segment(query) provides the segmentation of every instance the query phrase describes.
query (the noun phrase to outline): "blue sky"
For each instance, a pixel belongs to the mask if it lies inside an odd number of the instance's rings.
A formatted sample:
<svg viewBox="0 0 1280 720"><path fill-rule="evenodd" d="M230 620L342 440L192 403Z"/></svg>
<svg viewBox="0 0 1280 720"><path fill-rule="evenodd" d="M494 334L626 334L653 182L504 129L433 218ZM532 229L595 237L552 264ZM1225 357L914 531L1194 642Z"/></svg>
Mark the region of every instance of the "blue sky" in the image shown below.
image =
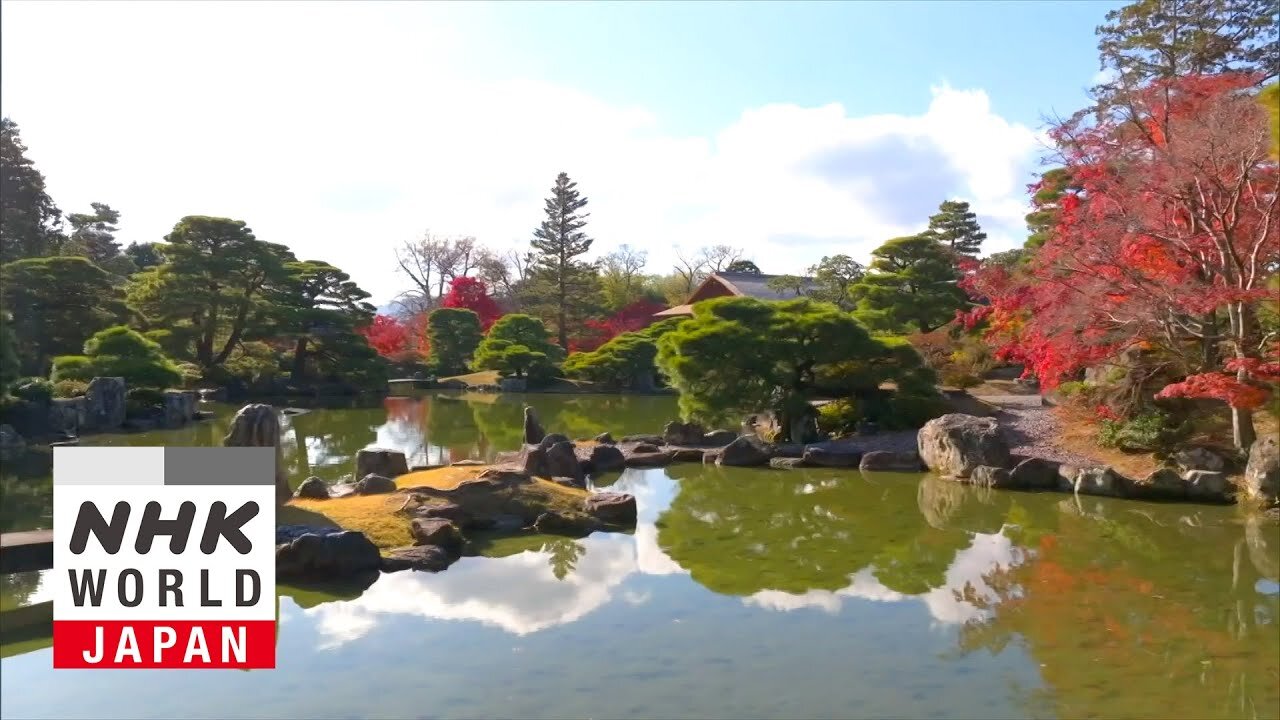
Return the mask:
<svg viewBox="0 0 1280 720"><path fill-rule="evenodd" d="M990 235L988 252L1021 244L1027 193L1043 151L1043 116L1079 109L1098 68L1094 30L1115 2L622 3L88 2L5 0L1 25L0 107L16 121L57 202L68 213L105 201L122 212L122 240L158 241L183 214L215 214L245 219L261 239L289 244L300 255L341 265L383 303L406 287L395 273L394 249L424 233L471 235L494 247L525 247L555 173L567 170L591 200L591 229L599 254L625 243L649 251L651 272L667 272L676 253L719 242L741 247L768 272L800 272L823 255L843 252L861 259L887 238L918 231L943 198L969 199Z"/></svg>

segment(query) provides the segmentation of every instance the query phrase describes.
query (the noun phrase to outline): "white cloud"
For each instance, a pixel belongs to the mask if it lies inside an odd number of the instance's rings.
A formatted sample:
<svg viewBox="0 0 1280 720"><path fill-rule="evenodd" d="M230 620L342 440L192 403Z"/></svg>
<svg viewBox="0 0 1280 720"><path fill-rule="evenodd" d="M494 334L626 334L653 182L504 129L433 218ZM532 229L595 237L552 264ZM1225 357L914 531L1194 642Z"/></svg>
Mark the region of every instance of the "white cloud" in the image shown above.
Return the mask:
<svg viewBox="0 0 1280 720"><path fill-rule="evenodd" d="M659 131L660 109L615 106L568 87L519 76L483 77L471 70L468 39L450 30L447 9L433 4L110 4L6 3L3 31L3 106L18 123L57 203L76 212L92 201L107 201L123 213L122 240L158 240L184 214L220 214L245 219L262 239L289 244L299 256L324 258L347 269L382 302L404 286L395 275L392 248L424 231L467 233L496 246L522 245L539 219L542 198L558 171L568 171L591 199L592 231L602 252L622 243L649 248L655 270L664 270L675 248L722 242L746 247L768 272L798 271L822 255L842 251L861 258L884 239L920 229L929 211L946 197L968 198L987 225L992 250L1020 243L1025 191L1040 135L995 114L984 90L936 87L923 114L852 116L839 103L812 108L777 104L745 109L735 121L712 136L676 136Z"/></svg>
<svg viewBox="0 0 1280 720"><path fill-rule="evenodd" d="M999 599L982 576L998 568L1008 568L1021 563L1026 558L1002 533L992 534L975 534L970 546L958 552L945 574L945 584L918 595L907 595L887 588L875 577L873 568L865 568L850 576L849 585L834 591L812 590L799 594L773 590L760 591L743 599L744 604L782 612L804 609L817 609L833 614L838 613L847 597L878 602L920 601L925 605L934 621L941 624L960 624L987 617L990 612L963 598L976 597L990 603Z"/></svg>

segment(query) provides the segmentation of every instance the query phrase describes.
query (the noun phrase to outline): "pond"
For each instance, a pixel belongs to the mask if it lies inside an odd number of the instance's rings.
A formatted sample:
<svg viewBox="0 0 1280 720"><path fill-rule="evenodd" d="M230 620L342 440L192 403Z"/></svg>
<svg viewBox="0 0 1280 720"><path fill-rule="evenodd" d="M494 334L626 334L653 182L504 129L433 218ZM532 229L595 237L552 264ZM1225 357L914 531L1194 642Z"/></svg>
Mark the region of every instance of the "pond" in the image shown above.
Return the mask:
<svg viewBox="0 0 1280 720"><path fill-rule="evenodd" d="M582 540L537 536L498 541L440 574L386 574L364 591L281 588L278 669L273 671L121 672L51 671L51 652L38 642L5 649L0 717L817 717L1274 718L1280 708L1280 526L1225 507L1155 504L1061 495L981 491L932 477L815 470L782 472L687 465L625 472L600 483L637 495L640 519L634 534L596 534ZM398 446L420 464L489 455L518 445L521 397L389 400L386 408L315 411L288 419L286 458L295 481L311 473L335 480L349 470L355 451L369 444ZM675 412L673 398L530 396L548 428L576 436L654 431ZM29 492L3 516L6 528L41 523L39 467L5 479L6 491L26 483ZM216 421L184 430L96 439L100 443L213 444L223 431ZM38 602L48 594L38 575L7 578L4 603Z"/></svg>

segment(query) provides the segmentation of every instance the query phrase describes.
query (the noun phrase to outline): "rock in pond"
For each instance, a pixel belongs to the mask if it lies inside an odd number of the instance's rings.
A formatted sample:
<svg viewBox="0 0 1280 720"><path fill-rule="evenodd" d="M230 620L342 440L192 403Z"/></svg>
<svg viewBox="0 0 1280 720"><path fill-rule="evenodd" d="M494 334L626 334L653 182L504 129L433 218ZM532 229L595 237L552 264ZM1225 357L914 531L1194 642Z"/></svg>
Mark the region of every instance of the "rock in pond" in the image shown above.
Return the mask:
<svg viewBox="0 0 1280 720"><path fill-rule="evenodd" d="M633 435L626 435L621 438L620 442L625 443L644 443L656 446L662 445L664 441L662 437L658 435L646 434L637 434Z"/></svg>
<svg viewBox="0 0 1280 720"><path fill-rule="evenodd" d="M1189 470L1182 475L1188 499L1202 502L1227 503L1232 501L1235 489L1223 472L1204 470Z"/></svg>
<svg viewBox="0 0 1280 720"><path fill-rule="evenodd" d="M1011 463L1009 449L999 430L998 422L993 418L952 413L930 420L919 430L917 441L919 454L925 466L932 471L959 478L966 478L977 466L1006 467Z"/></svg>
<svg viewBox="0 0 1280 720"><path fill-rule="evenodd" d="M769 462L769 466L775 469L787 470L798 469L804 467L804 461L802 458L780 457L772 457Z"/></svg>
<svg viewBox="0 0 1280 720"><path fill-rule="evenodd" d="M363 449L356 454L354 478L363 478L370 474L382 475L389 478L393 478L409 473L408 466L404 453L394 450L374 447Z"/></svg>
<svg viewBox="0 0 1280 720"><path fill-rule="evenodd" d="M554 512L545 512L540 514L533 524L532 529L537 533L556 535L564 535L572 537L583 537L597 530L602 529L603 525L601 521L589 515L565 515Z"/></svg>
<svg viewBox="0 0 1280 720"><path fill-rule="evenodd" d="M652 453L659 452L661 447L657 444L642 442L635 445L631 448L632 451L638 453Z"/></svg>
<svg viewBox="0 0 1280 720"><path fill-rule="evenodd" d="M95 377L90 382L85 392L86 412L89 427L100 431L113 430L122 426L126 417L126 384L123 377Z"/></svg>
<svg viewBox="0 0 1280 720"><path fill-rule="evenodd" d="M708 450L694 447L684 447L682 448L677 448L671 451L673 462L690 462L701 463Z"/></svg>
<svg viewBox="0 0 1280 720"><path fill-rule="evenodd" d="M1187 490L1182 476L1172 468L1161 468L1152 472L1145 478L1135 481L1130 489L1131 496L1142 499L1161 500L1182 500L1187 498Z"/></svg>
<svg viewBox="0 0 1280 720"><path fill-rule="evenodd" d="M1008 469L983 465L973 468L968 479L969 483L980 487L1002 489L1009 489L1012 485L1012 474Z"/></svg>
<svg viewBox="0 0 1280 720"><path fill-rule="evenodd" d="M808 466L819 467L852 468L859 466L863 455L860 451L835 447L810 446L805 448L802 457L803 463Z"/></svg>
<svg viewBox="0 0 1280 720"><path fill-rule="evenodd" d="M898 472L921 472L922 464L917 452L896 452L879 450L864 453L859 464L859 469L863 471Z"/></svg>
<svg viewBox="0 0 1280 720"><path fill-rule="evenodd" d="M612 435L607 431L599 434L594 438L595 442L604 445L612 445L616 444Z"/></svg>
<svg viewBox="0 0 1280 720"><path fill-rule="evenodd" d="M380 569L382 559L377 547L359 531L337 531L321 534L309 533L299 536L288 543L276 545L276 566L277 576L283 578L336 579Z"/></svg>
<svg viewBox="0 0 1280 720"><path fill-rule="evenodd" d="M537 444L541 442L545 436L545 432L537 417L535 410L529 406L525 406L523 410L523 440L524 444Z"/></svg>
<svg viewBox="0 0 1280 720"><path fill-rule="evenodd" d="M711 431L704 434L701 444L712 447L723 447L733 442L739 435L735 431L721 429Z"/></svg>
<svg viewBox="0 0 1280 720"><path fill-rule="evenodd" d="M524 460L524 471L531 476L548 478L557 477L567 477L579 482L585 480L585 473L576 453L574 444L568 440L558 441L548 445L546 441L555 439L556 435L547 435L542 444L527 449Z"/></svg>
<svg viewBox="0 0 1280 720"><path fill-rule="evenodd" d="M1250 449L1249 457L1242 483L1242 491L1246 498L1255 503L1270 506L1280 503L1280 442L1274 437L1256 439Z"/></svg>
<svg viewBox="0 0 1280 720"><path fill-rule="evenodd" d="M768 447L758 438L747 436L743 436L736 439L721 450L717 459L717 464L728 466L754 467L767 464L772 456Z"/></svg>
<svg viewBox="0 0 1280 720"><path fill-rule="evenodd" d="M163 407L164 423L166 427L177 427L193 420L197 409L198 397L194 390L165 390L163 397Z"/></svg>
<svg viewBox="0 0 1280 720"><path fill-rule="evenodd" d="M1032 457L1024 459L1016 464L1010 474L1009 483L1010 488L1033 490L1052 490L1057 488L1059 463L1045 459Z"/></svg>
<svg viewBox="0 0 1280 720"><path fill-rule="evenodd" d="M454 523L447 519L439 517L420 517L412 520L410 530L416 545L434 545L455 553L461 548L465 540L460 530Z"/></svg>
<svg viewBox="0 0 1280 720"><path fill-rule="evenodd" d="M560 433L551 433L544 435L543 439L537 443L539 447L548 448L556 444L563 442L571 442L571 439L565 435Z"/></svg>
<svg viewBox="0 0 1280 720"><path fill-rule="evenodd" d="M603 492L590 495L583 503L583 510L589 515L607 524L628 527L633 527L637 521L637 507L635 497L629 494L612 492Z"/></svg>
<svg viewBox="0 0 1280 720"><path fill-rule="evenodd" d="M304 499L327 499L330 497L328 485L320 477L311 476L302 482L294 493L294 497Z"/></svg>
<svg viewBox="0 0 1280 720"><path fill-rule="evenodd" d="M396 572L406 570L433 572L439 572L446 569L458 559L457 555L451 553L440 547L431 545L418 545L414 546L392 549L382 560L381 567L382 572Z"/></svg>
<svg viewBox="0 0 1280 720"><path fill-rule="evenodd" d="M498 386L499 391L504 392L522 393L528 391L527 380L523 378L508 377L500 379Z"/></svg>
<svg viewBox="0 0 1280 720"><path fill-rule="evenodd" d="M275 483L277 500L282 503L288 500L292 494L284 467L280 442L280 429L279 418L275 408L268 404L260 403L251 403L240 408L232 419L229 429L223 440L224 447L273 447L275 455Z"/></svg>
<svg viewBox="0 0 1280 720"><path fill-rule="evenodd" d="M605 473L619 471L626 467L626 459L622 451L615 446L601 444L592 448L588 460L593 474Z"/></svg>
<svg viewBox="0 0 1280 720"><path fill-rule="evenodd" d="M1077 494L1113 497L1125 497L1129 495L1129 488L1135 483L1108 466L1095 466L1080 469L1075 475L1074 490Z"/></svg>
<svg viewBox="0 0 1280 720"><path fill-rule="evenodd" d="M674 459L674 453L669 451L645 452L632 452L625 453L625 457L626 467L662 467L670 464Z"/></svg>
<svg viewBox="0 0 1280 720"><path fill-rule="evenodd" d="M474 517L457 503L446 502L435 504L425 505L417 510L417 515L422 518L440 518L450 521L463 530L474 528Z"/></svg>
<svg viewBox="0 0 1280 720"><path fill-rule="evenodd" d="M663 443L667 445L684 446L698 445L702 443L706 430L700 424L693 422L686 423L678 421L671 421L666 424L663 431Z"/></svg>
<svg viewBox="0 0 1280 720"><path fill-rule="evenodd" d="M381 475L370 473L357 482L354 487L355 494L364 495L382 494L395 492L397 488L395 481L388 477Z"/></svg>

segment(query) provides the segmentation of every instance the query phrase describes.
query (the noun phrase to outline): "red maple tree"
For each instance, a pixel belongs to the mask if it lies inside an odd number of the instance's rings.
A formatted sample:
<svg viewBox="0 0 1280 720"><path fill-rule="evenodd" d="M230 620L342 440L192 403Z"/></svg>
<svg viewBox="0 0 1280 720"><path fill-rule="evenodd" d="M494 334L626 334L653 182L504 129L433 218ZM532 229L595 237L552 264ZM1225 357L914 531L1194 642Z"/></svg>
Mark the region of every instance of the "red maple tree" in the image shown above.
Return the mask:
<svg viewBox="0 0 1280 720"><path fill-rule="evenodd" d="M489 295L487 285L482 281L472 277L462 276L450 281L449 290L441 299L441 306L446 308L469 309L475 312L479 318L482 330L486 332L495 321L501 317L502 313L494 299Z"/></svg>
<svg viewBox="0 0 1280 720"><path fill-rule="evenodd" d="M589 352L596 349L618 335L643 329L653 322L653 314L664 310L666 306L654 300L642 298L627 305L608 317L600 319L591 319L584 322L584 329L579 337L571 339L570 346L571 351Z"/></svg>
<svg viewBox="0 0 1280 720"><path fill-rule="evenodd" d="M1050 131L1074 184L1059 200L1056 226L1028 264L1019 268L985 267L964 280L967 290L986 301L984 315L1004 357L1022 361L1047 389L1069 374L1139 343L1177 359L1188 379L1165 396L1211 396L1232 403L1237 447L1253 442L1250 408L1266 396L1251 368L1258 369L1268 339L1261 337L1253 316L1257 303L1268 297L1266 284L1280 261L1280 186L1275 162L1270 158L1267 114L1252 92L1257 78L1237 74L1166 79L1121 95L1106 109L1093 115L1081 113Z"/></svg>
<svg viewBox="0 0 1280 720"><path fill-rule="evenodd" d="M370 346L382 357L389 358L401 354L408 346L409 332L403 323L391 316L379 314L375 316L372 322L367 326L357 329L358 333L365 337Z"/></svg>

